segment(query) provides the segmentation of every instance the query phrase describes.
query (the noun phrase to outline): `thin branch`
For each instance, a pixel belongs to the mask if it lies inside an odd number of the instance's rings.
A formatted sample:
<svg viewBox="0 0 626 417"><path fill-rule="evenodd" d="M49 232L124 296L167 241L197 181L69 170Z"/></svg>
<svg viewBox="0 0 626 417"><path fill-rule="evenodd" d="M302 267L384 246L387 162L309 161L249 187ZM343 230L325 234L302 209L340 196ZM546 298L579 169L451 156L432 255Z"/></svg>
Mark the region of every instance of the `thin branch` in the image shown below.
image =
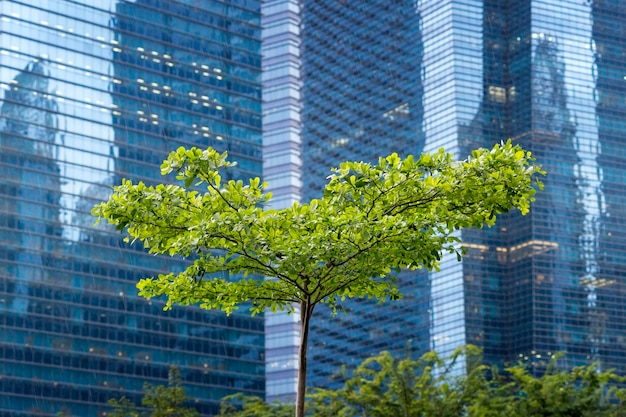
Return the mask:
<svg viewBox="0 0 626 417"><path fill-rule="evenodd" d="M296 302L301 301L292 297L292 294L279 288L273 287L275 288L266 288L268 291L280 293L288 297L285 299L277 299L280 301L292 302ZM235 274L241 273L236 269L240 268L229 268L227 264L226 266L215 271L211 271L211 273L226 272L230 275L230 274L237 273ZM244 281L245 287L250 287L253 289L259 288L263 285L255 285L254 282L259 282L261 283L265 281L259 280L248 280ZM208 282L204 279L207 274L203 269L200 274L200 281L194 281L194 285L203 285L202 282L206 283ZM272 297L254 297L260 299L272 300ZM218 293L212 292L216 295ZM245 268L249 269L250 267ZM241 284L242 282L238 282ZM192 283L192 287L194 286Z"/></svg>
<svg viewBox="0 0 626 417"><path fill-rule="evenodd" d="M123 218L127 223L126 227L130 227L128 225L136 224L140 224L145 225L156 227L163 229L169 229L179 231L189 231L188 227L170 225L168 224L163 225L152 221L144 221L138 222L135 218L123 215L121 215L117 218Z"/></svg>
<svg viewBox="0 0 626 417"><path fill-rule="evenodd" d="M381 238L376 240L372 243L349 256L345 259L337 263L334 263L333 267L338 267L342 266L358 256L363 253L367 252L375 246L379 244L387 241L390 239L404 235L404 233L398 233L394 235L387 235Z"/></svg>
<svg viewBox="0 0 626 417"><path fill-rule="evenodd" d="M332 294L340 291L349 285L358 280L362 278L362 276L358 275L351 279L350 279L338 286L328 290L325 294L321 294L315 299L314 303L316 304L320 302L325 298L331 295Z"/></svg>
<svg viewBox="0 0 626 417"><path fill-rule="evenodd" d="M400 186L406 184L410 179L414 179L417 175L410 175L412 176L407 176L404 180L400 182L395 184L391 187L387 189L383 189L377 185L377 189L380 191L379 195L374 198L371 203L370 207L366 213L366 217L368 217L368 219L372 211L375 207L376 203L382 196ZM374 184L378 185L378 183L374 181Z"/></svg>
<svg viewBox="0 0 626 417"><path fill-rule="evenodd" d="M291 284L301 291L304 295L307 292L298 284L297 280L289 277L279 272L270 264L263 263L260 259L249 254L246 249L242 241L241 248L241 255L252 261L257 263L268 270L272 272L272 274L266 274Z"/></svg>
<svg viewBox="0 0 626 417"><path fill-rule="evenodd" d="M245 247L241 234L239 232L239 240L231 236L227 236L221 233L216 233L208 236L204 236L203 241L211 238L211 237L223 239L239 247L241 250L234 250L227 248L212 248L216 250L227 250L236 255L242 256L260 265L260 267L249 266L254 269L260 274L274 277L282 281L292 285L304 293L302 287L298 284L297 280L293 279L286 275L281 273L269 264L263 262L256 257L251 255ZM177 232L189 232L189 227L169 225L162 225L152 222L144 222L142 224L156 227ZM130 222L138 223L135 219L128 216L122 216ZM151 210L151 213L157 218L156 214ZM172 232L171 234L175 235L176 233Z"/></svg>
<svg viewBox="0 0 626 417"><path fill-rule="evenodd" d="M286 303L295 303L301 301L294 297L290 297L290 294L280 290L271 289L270 291L282 293L283 295L287 295L287 297L281 296L278 297L274 296L260 296L256 295L245 298L248 300L253 300L278 301ZM211 291L196 285L195 288L205 294L208 294L214 297L221 296L225 294L229 294L229 292L221 292ZM253 289L259 287L255 286L251 286Z"/></svg>
<svg viewBox="0 0 626 417"><path fill-rule="evenodd" d="M329 278L335 269L344 265L356 258L362 254L367 252L379 244L387 242L391 239L404 235L404 233L398 233L394 235L388 235L376 240L369 245L365 247L360 249L340 262L334 263L329 267L327 267L325 272L320 278L314 289L313 293L317 292ZM330 293L323 296L319 296L315 299L317 303L330 294ZM332 291L333 292L338 290L344 287L339 288ZM355 280L359 278L358 276Z"/></svg>
<svg viewBox="0 0 626 417"><path fill-rule="evenodd" d="M210 188L215 191L222 200L235 212L239 215L239 216L241 220L241 214L237 208L227 199L225 197L220 190L220 189L215 186L209 181L205 181Z"/></svg>
<svg viewBox="0 0 626 417"><path fill-rule="evenodd" d="M366 217L369 217L370 213L374 209L376 201L385 193L389 191L382 188L379 182L380 181L374 181L372 182L371 182L379 193L376 197L372 199L372 203L370 207L367 211L366 213Z"/></svg>
<svg viewBox="0 0 626 417"><path fill-rule="evenodd" d="M411 200L403 202L399 202L393 205L384 212L383 215L390 215L397 207L402 207L402 209L392 214L396 215L401 213L411 208L422 206L427 204L435 200L440 196L441 192L442 191L438 190L433 194L425 198L415 200Z"/></svg>

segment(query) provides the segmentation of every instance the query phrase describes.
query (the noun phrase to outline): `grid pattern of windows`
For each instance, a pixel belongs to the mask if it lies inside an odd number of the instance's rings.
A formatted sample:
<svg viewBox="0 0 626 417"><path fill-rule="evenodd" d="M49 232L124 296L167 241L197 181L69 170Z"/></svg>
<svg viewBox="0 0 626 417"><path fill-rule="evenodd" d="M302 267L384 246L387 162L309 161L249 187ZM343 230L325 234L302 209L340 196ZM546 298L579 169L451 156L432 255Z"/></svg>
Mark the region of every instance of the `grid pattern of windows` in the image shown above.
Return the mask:
<svg viewBox="0 0 626 417"><path fill-rule="evenodd" d="M303 195L306 200L319 197L331 168L346 160L377 162L379 157L395 152L403 156L423 150L421 61L423 54L420 29L420 16L414 1L400 0L359 1L302 1L301 55L302 59L302 103ZM402 355L408 339L414 339L411 346L416 352L428 348L428 292L424 276L419 278L414 274L401 274L400 281L405 296L400 302L389 302L382 308L371 300L348 301L344 305L345 311L332 318L329 310L321 306L317 308L311 326L308 367L310 384L326 384L343 364L357 364L372 353L388 349Z"/></svg>
<svg viewBox="0 0 626 417"><path fill-rule="evenodd" d="M624 223L618 220L624 215L624 208L610 203L612 182L606 172L624 172L624 159L605 144L605 122L602 115L608 108L602 102L604 83L602 74L615 73L625 64L608 61L602 49L608 38L612 48L621 48L626 42L623 32L613 30L624 23L624 2L554 2L537 0L507 2L509 32L506 44L510 54L505 90L508 94L505 108L508 112L507 134L529 149L548 173L545 185L528 217L510 216L499 227L499 263L507 268L504 275L506 305L501 303L502 316L507 318L500 360L526 360L541 369L555 351L568 351L561 364L568 367L599 359L606 367L623 370L624 345L620 341L624 334L617 318L624 315L624 281L616 271L621 262L610 258L609 252L619 253L620 249L605 246L606 239L622 232ZM625 117L611 108L612 120L621 120ZM619 96L621 90L611 88L612 98Z"/></svg>
<svg viewBox="0 0 626 417"><path fill-rule="evenodd" d="M346 160L377 161L380 156L396 152L405 155L421 151L423 145L421 100L422 92L420 75L422 50L419 28L419 13L412 1L394 0L362 2L334 1L304 1L302 10L303 28L302 38L303 120L304 193L309 199L319 196L332 167Z"/></svg>
<svg viewBox="0 0 626 417"><path fill-rule="evenodd" d="M262 4L262 44L263 68L262 72L263 96L263 176L268 185L267 190L272 193L271 208L283 209L300 200L302 187L301 174L302 161L301 154L301 82L300 29L301 25L299 0L265 0ZM291 398L297 387L297 373L294 368L296 363L299 343L299 314L288 314L284 312L268 313L266 315L265 329L266 333L265 345L266 371L266 398L268 402Z"/></svg>
<svg viewBox="0 0 626 417"><path fill-rule="evenodd" d="M595 46L592 57L596 70L594 74L597 129L598 141L596 155L601 175L597 193L601 197L599 207L594 219L600 219L593 235L598 237L591 242L598 249L597 264L598 273L594 275L595 280L586 280L582 282L588 289L584 310L590 330L585 336L592 345L592 359L597 357L605 363L607 368L616 368L622 373L626 372L626 326L623 321L626 314L626 283L624 278L626 270L626 207L623 188L626 183L626 155L623 144L626 140L626 132L623 128L626 120L626 56L626 1L598 1L593 3L588 23ZM586 279L588 267L585 260Z"/></svg>
<svg viewBox="0 0 626 417"><path fill-rule="evenodd" d="M313 384L326 384L339 363L352 363L383 349L400 350L408 339L417 340L417 348L432 347L444 354L464 342L483 346L487 361L500 364L523 359L539 370L556 351L568 351L561 364L571 366L597 360L624 373L626 296L626 202L623 189L626 179L625 138L626 103L626 3L622 0L597 0L592 2L535 0L463 0L359 2L313 0L301 2L302 107L303 193L307 199L318 196L330 167L345 159L369 161L393 151L403 154L442 147L463 157L475 147L489 146L509 137L531 151L548 174L529 216L503 215L494 229L462 232L468 253L461 263L444 258L441 271L421 280L410 276L407 299L381 308L361 301L345 303L350 314L324 320L325 311L317 310L311 338L309 365Z"/></svg>
<svg viewBox="0 0 626 417"><path fill-rule="evenodd" d="M138 400L144 383L165 384L169 365L179 366L184 381L199 410L207 416L216 412L220 397L237 392L264 395L263 318L240 314L226 315L192 308L163 312L161 302L138 299L134 285L139 278L184 268L185 261L147 255L140 247L128 247L114 229L102 224L96 226L89 212L94 203L108 198L110 186L125 178L150 182L160 181L158 166L168 152L180 146L209 146L228 151L238 165L233 177L246 178L261 174L260 5L258 0L187 2L151 0L90 2L86 1L49 0L43 9L35 1L2 1L0 45L0 241L0 414L14 416L51 416L63 411L68 415L106 415L108 399L123 395Z"/></svg>

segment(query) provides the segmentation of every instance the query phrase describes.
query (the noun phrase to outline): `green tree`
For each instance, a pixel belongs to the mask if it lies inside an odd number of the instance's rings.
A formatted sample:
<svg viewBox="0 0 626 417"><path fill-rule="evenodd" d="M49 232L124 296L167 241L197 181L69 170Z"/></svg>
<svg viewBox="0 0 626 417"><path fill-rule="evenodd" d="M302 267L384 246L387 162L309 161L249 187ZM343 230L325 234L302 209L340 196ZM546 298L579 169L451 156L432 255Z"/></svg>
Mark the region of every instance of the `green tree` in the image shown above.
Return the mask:
<svg viewBox="0 0 626 417"><path fill-rule="evenodd" d="M503 409L502 415L514 417L614 417L626 415L626 408L623 401L626 392L617 386L618 383L624 383L624 379L609 371L600 371L596 365L576 367L569 371L557 369L558 354L549 364L543 374L539 377L534 376L527 367L520 365L507 368L506 373L510 382L505 386L508 396L504 395L506 405Z"/></svg>
<svg viewBox="0 0 626 417"><path fill-rule="evenodd" d="M455 417L459 416L478 417L622 417L626 415L626 390L618 387L626 380L610 371L600 371L595 364L564 370L556 368L556 357L540 376L536 376L522 363L505 369L501 375L497 369L480 365L481 357L480 352L475 346L457 350L450 358L442 361L434 352L427 353L417 361L407 358L397 361L387 351L365 361L346 379L343 387L335 390L319 389L310 395L309 409L311 417ZM466 374L458 375L452 371L455 361L463 360L466 365ZM242 417L236 414L228 417Z"/></svg>
<svg viewBox="0 0 626 417"><path fill-rule="evenodd" d="M554 360L540 376L536 376L524 365L520 364L507 368L501 374L497 369L481 365L481 354L478 348L470 346L456 350L449 358L443 360L431 351L417 360L411 358L395 359L387 351L368 359L351 372L342 368L343 386L338 389L317 389L309 395L306 415L312 417L553 417L626 417L626 391L618 386L626 380L610 371L601 371L594 365L575 368L571 371L558 369ZM220 417L285 417L293 413L293 405L268 405L258 398L238 395L224 400ZM454 365L461 360L465 365L465 372L460 375Z"/></svg>
<svg viewBox="0 0 626 417"><path fill-rule="evenodd" d="M379 417L454 417L466 415L466 411L477 392L487 390L489 383L486 378L486 367L480 364L480 350L473 346L457 349L450 357L443 360L434 352L429 352L416 361L408 356L400 360L394 359L389 352L384 352L365 361L353 371L352 375L346 379L343 388L335 390L318 389L311 395L310 408L312 417L356 417L360 416ZM459 360L464 362L466 373L461 376L455 366Z"/></svg>
<svg viewBox="0 0 626 417"><path fill-rule="evenodd" d="M175 367L171 367L169 371L168 382L168 386L154 386L150 384L144 384L144 395L141 402L144 409L142 412L132 401L124 397L117 400L113 399L109 400L109 404L113 407L113 411L108 415L111 417L199 417L200 415L197 410L184 404L191 400L186 394L185 390L182 386L182 381L179 369Z"/></svg>
<svg viewBox="0 0 626 417"><path fill-rule="evenodd" d="M252 314L279 309L293 311L298 307L301 320L296 416L303 417L309 324L316 305L323 302L334 308L339 300L355 297L372 297L381 301L400 298L393 272L402 268L415 269L419 268L436 269L443 252L462 254L455 231L461 228L493 225L497 215L515 207L526 214L539 182L535 175L542 172L531 163L530 154L510 142L475 151L465 161L457 161L444 151L401 159L396 153L379 160L377 165L361 162L345 162L335 169L320 199L278 210L264 207L270 198L259 178L250 179L247 185L240 181L221 182L220 171L234 165L213 149L180 148L171 154L161 167L162 174L175 173L184 186L159 184L155 187L124 180L108 201L94 207L93 214L114 224L155 253L193 257L193 263L184 271L141 280L138 284L139 294L147 298L165 296L166 306L198 304L204 309L220 309L229 313L243 303L250 303ZM203 193L189 187L206 186ZM235 274L244 274L241 278L227 279Z"/></svg>
<svg viewBox="0 0 626 417"><path fill-rule="evenodd" d="M220 413L218 417L291 417L294 413L294 408L293 404L280 404L282 403L269 404L265 402L260 398L255 396L247 396L240 394L237 394L225 397L222 401Z"/></svg>

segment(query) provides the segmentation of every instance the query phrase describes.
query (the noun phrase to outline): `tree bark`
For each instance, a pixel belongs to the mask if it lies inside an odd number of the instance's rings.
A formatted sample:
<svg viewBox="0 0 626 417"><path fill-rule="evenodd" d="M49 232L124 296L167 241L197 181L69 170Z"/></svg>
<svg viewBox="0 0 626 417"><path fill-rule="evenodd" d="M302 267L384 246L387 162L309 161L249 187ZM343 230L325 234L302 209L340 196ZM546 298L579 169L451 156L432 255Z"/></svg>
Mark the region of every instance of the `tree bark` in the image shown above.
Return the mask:
<svg viewBox="0 0 626 417"><path fill-rule="evenodd" d="M295 417L304 417L304 410L306 389L307 351L308 346L309 326L311 316L313 312L314 306L307 302L301 302L300 308L301 320L301 335L298 356L298 374Z"/></svg>

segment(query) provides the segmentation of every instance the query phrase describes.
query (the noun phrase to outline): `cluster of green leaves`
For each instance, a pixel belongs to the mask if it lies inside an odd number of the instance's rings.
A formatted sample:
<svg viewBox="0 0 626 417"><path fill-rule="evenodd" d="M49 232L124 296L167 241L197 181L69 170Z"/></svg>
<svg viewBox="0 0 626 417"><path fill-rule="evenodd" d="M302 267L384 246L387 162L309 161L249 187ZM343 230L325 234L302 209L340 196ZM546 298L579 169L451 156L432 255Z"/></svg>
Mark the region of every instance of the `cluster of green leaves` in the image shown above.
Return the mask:
<svg viewBox="0 0 626 417"><path fill-rule="evenodd" d="M519 366L507 368L505 376L509 384L503 384L502 388L508 395L492 400L490 409L498 409L502 411L495 416L532 417L611 417L626 416L626 390L617 386L618 382L622 387L626 379L608 371L601 372L596 365L577 367L568 372L560 370L556 367L557 362L553 359L542 377L536 379L525 367Z"/></svg>
<svg viewBox="0 0 626 417"><path fill-rule="evenodd" d="M270 404L264 402L261 398L253 396L247 396L240 394L236 394L225 397L222 401L219 417L294 417L294 405L278 403Z"/></svg>
<svg viewBox="0 0 626 417"><path fill-rule="evenodd" d="M502 373L481 364L480 352L476 347L458 349L450 358L443 360L433 353L428 353L417 360L409 358L394 359L387 351L367 360L350 373L343 369L344 385L338 389L317 389L308 398L306 415L312 417L456 417L460 416L475 417L617 417L626 416L626 391L616 386L626 380L610 372L600 371L595 365L575 368L570 371L559 370L554 359L541 376L534 376L527 367L520 364L505 369ZM293 405L269 405L254 397L235 396L224 398L221 417L258 417L285 416L293 414ZM459 361L465 364L465 374L460 376L456 365Z"/></svg>
<svg viewBox="0 0 626 417"><path fill-rule="evenodd" d="M480 227L494 224L497 215L516 207L524 214L528 211L536 186L541 186L535 175L542 172L531 163L531 155L510 142L475 151L465 161L457 161L444 151L401 159L396 153L379 160L377 165L361 162L346 162L334 170L321 198L279 210L267 209L264 204L271 198L258 178L222 183L220 171L234 165L213 149L177 149L162 165L162 174L175 173L184 186L165 184L151 186L126 180L116 187L109 201L96 206L92 213L114 224L155 253L191 257L195 260L186 270L143 280L138 285L141 295L147 297L166 296L168 309L174 304L186 305L199 303L203 308L231 311L244 302L251 302L253 313L279 309L292 309L294 304L336 303L339 298L372 297L380 300L400 298L392 272L401 268L421 268L436 269L443 252L461 253L454 231L464 227ZM233 280L223 276L241 273L244 278ZM191 187L207 187L203 194Z"/></svg>
<svg viewBox="0 0 626 417"><path fill-rule="evenodd" d="M251 306L252 314L278 309L292 311L299 306L301 317L301 339L299 353L296 416L303 417L306 373L306 356L309 324L316 304L327 303L335 310L338 300L370 297L383 301L400 297L393 272L402 269L437 269L443 252L456 253L460 260L462 253L456 229L494 224L497 215L517 207L524 215L534 199L535 189L542 187L536 176L543 173L533 162L530 153L508 141L492 148L475 150L466 160L458 161L442 150L402 159L396 153L380 159L376 165L362 162L343 162L330 177L322 197L303 204L295 203L286 209L270 209L265 206L271 198L258 178L222 183L220 171L232 166L225 152L221 154L212 149L181 148L171 153L161 168L163 174L174 173L183 186L168 184L151 186L126 180L117 187L108 201L94 207L92 214L108 221L156 254L180 255L194 260L183 272L165 274L141 280L137 285L141 297L165 297L166 306L197 304L204 309L220 309L229 314L244 302ZM198 192L200 185L207 190Z"/></svg>
<svg viewBox="0 0 626 417"><path fill-rule="evenodd" d="M384 352L363 362L346 381L343 388L336 390L318 389L311 397L312 415L323 417L348 417L364 415L381 417L392 416L421 416L455 417L463 415L467 404L471 401L474 388L484 383L484 367L474 366L468 370L467 377L455 376L458 372L457 361L467 358L469 363L477 364L478 349L471 347L467 349L458 349L445 363L433 352L427 353L416 361L409 357L399 360L394 359L390 353Z"/></svg>
<svg viewBox="0 0 626 417"><path fill-rule="evenodd" d="M141 402L143 407L140 408L130 400L124 397L109 400L109 404L113 407L113 411L107 415L111 417L201 417L197 410L187 405L191 400L186 394L185 390L182 386L182 381L179 369L175 367L171 367L169 371L168 386L154 386L148 383L144 384L144 395Z"/></svg>

